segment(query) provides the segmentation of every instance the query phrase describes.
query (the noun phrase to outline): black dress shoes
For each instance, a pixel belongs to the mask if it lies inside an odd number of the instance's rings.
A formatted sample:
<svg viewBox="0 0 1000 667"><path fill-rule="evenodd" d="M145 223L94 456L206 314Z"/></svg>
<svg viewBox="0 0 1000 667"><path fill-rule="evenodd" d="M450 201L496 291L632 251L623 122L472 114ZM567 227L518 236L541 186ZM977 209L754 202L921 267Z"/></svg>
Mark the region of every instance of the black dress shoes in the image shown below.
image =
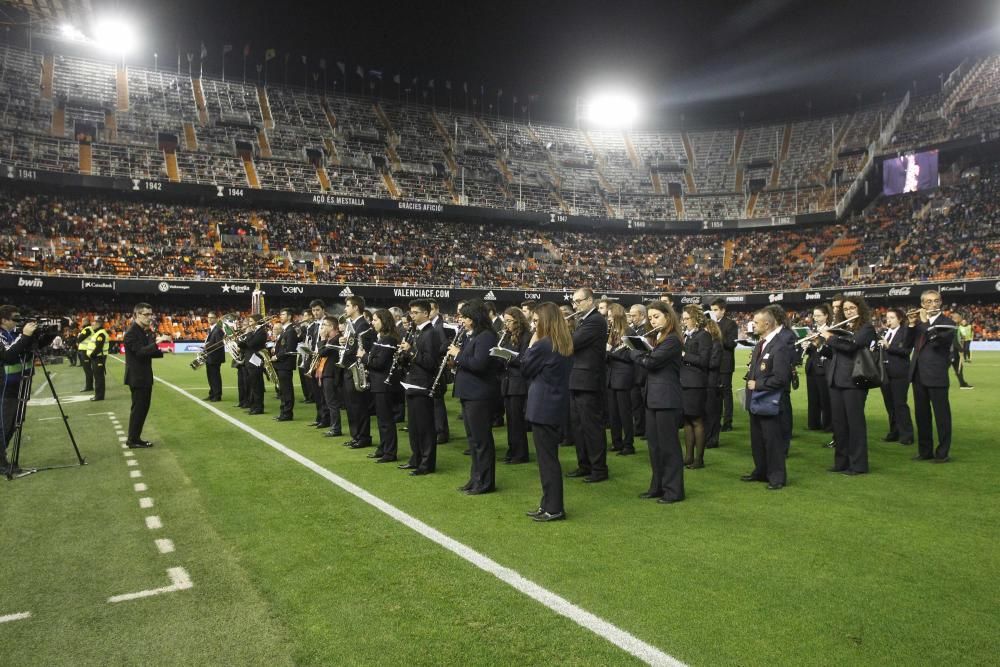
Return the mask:
<svg viewBox="0 0 1000 667"><path fill-rule="evenodd" d="M856 476L865 474L865 473L858 471L848 469L846 470L841 471L841 475L842 474L846 476Z"/></svg>
<svg viewBox="0 0 1000 667"><path fill-rule="evenodd" d="M340 437L343 435L342 434L338 432L328 431L323 434L323 437Z"/></svg>
<svg viewBox="0 0 1000 667"><path fill-rule="evenodd" d="M766 488L770 491L780 490L784 488L785 484L781 483L769 483Z"/></svg>
<svg viewBox="0 0 1000 667"><path fill-rule="evenodd" d="M828 467L828 472L835 473L842 473L846 471L847 469L840 468L834 467L830 467L829 469Z"/></svg>
<svg viewBox="0 0 1000 667"><path fill-rule="evenodd" d="M899 444L904 446L911 445L914 443L913 439L911 438L907 438L909 439L903 439L899 440Z"/></svg>
<svg viewBox="0 0 1000 667"><path fill-rule="evenodd" d="M680 498L675 499L671 498L662 497L657 500L657 504L672 504L680 502L684 499Z"/></svg>
<svg viewBox="0 0 1000 667"><path fill-rule="evenodd" d="M307 426L312 427L319 427L321 422L315 421L308 423Z"/></svg>
<svg viewBox="0 0 1000 667"><path fill-rule="evenodd" d="M416 470L417 466L413 465L409 463L405 463L398 466L399 469L404 470Z"/></svg>
<svg viewBox="0 0 1000 667"><path fill-rule="evenodd" d="M477 495L482 495L491 493L495 492L496 488L482 489L470 488L472 489L465 490L463 494L472 496Z"/></svg>
<svg viewBox="0 0 1000 667"><path fill-rule="evenodd" d="M383 454L377 451L376 451L366 455L366 458L380 458L384 455Z"/></svg>
<svg viewBox="0 0 1000 667"><path fill-rule="evenodd" d="M934 459L932 458L934 457L930 456L916 455L911 458L911 460L918 461L922 461Z"/></svg>
<svg viewBox="0 0 1000 667"><path fill-rule="evenodd" d="M610 478L606 475L602 476L595 476L592 475L584 477L583 481L586 483L597 483L606 481Z"/></svg>
<svg viewBox="0 0 1000 667"><path fill-rule="evenodd" d="M348 446L352 449L358 449L371 447L372 446L371 442L367 443L356 442Z"/></svg>
<svg viewBox="0 0 1000 667"><path fill-rule="evenodd" d="M384 456L374 461L377 463L385 463L398 461L396 457L388 457Z"/></svg>
<svg viewBox="0 0 1000 667"><path fill-rule="evenodd" d="M143 441L139 440L141 441L130 443L126 443L127 447L131 449L142 448L148 448L153 447L153 442Z"/></svg>
<svg viewBox="0 0 1000 667"><path fill-rule="evenodd" d="M102 401L105 399L103 398L99 398L95 396L88 399L91 401Z"/></svg>
<svg viewBox="0 0 1000 667"><path fill-rule="evenodd" d="M542 508L538 508L533 511L525 512L526 516L534 518L546 513Z"/></svg>
<svg viewBox="0 0 1000 667"><path fill-rule="evenodd" d="M883 441L888 442L894 442L899 440L899 435L896 433L888 433L883 439Z"/></svg>
<svg viewBox="0 0 1000 667"><path fill-rule="evenodd" d="M540 522L545 522L565 520L566 516L565 512L552 513L544 512L536 516L532 517L533 521Z"/></svg>
<svg viewBox="0 0 1000 667"><path fill-rule="evenodd" d="M442 435L438 435L436 439L436 444L447 444L450 440L449 436Z"/></svg>
<svg viewBox="0 0 1000 667"><path fill-rule="evenodd" d="M590 475L590 471L586 471L579 469L570 472L566 474L566 477L569 478L586 477Z"/></svg>
<svg viewBox="0 0 1000 667"><path fill-rule="evenodd" d="M264 414L264 410L252 409L248 411L249 416L250 415L257 415Z"/></svg>
<svg viewBox="0 0 1000 667"><path fill-rule="evenodd" d="M663 494L662 492L652 492L648 491L643 493L639 494L639 498L644 499L657 499L662 498Z"/></svg>
<svg viewBox="0 0 1000 667"><path fill-rule="evenodd" d="M740 477L741 481L748 482L765 482L765 479L758 478L751 474L745 474Z"/></svg>
<svg viewBox="0 0 1000 667"><path fill-rule="evenodd" d="M473 488L473 484L471 482L467 482L467 483L457 488L458 492L464 492L468 491Z"/></svg>
<svg viewBox="0 0 1000 667"><path fill-rule="evenodd" d="M628 456L633 455L636 453L634 449L630 448L624 448L616 453L617 456Z"/></svg>
<svg viewBox="0 0 1000 667"><path fill-rule="evenodd" d="M287 421L291 421L294 419L290 416L278 416L273 418L276 421L282 422Z"/></svg>
<svg viewBox="0 0 1000 667"><path fill-rule="evenodd" d="M411 476L422 476L426 475L431 474L431 471L420 469L418 468L413 470L408 474Z"/></svg>
<svg viewBox="0 0 1000 667"><path fill-rule="evenodd" d="M733 429L732 424L723 424L720 429L720 432L726 432L733 431Z"/></svg>
<svg viewBox="0 0 1000 667"><path fill-rule="evenodd" d="M950 461L950 457L945 456L947 457L939 458L934 458L933 461L935 463L946 463Z"/></svg>

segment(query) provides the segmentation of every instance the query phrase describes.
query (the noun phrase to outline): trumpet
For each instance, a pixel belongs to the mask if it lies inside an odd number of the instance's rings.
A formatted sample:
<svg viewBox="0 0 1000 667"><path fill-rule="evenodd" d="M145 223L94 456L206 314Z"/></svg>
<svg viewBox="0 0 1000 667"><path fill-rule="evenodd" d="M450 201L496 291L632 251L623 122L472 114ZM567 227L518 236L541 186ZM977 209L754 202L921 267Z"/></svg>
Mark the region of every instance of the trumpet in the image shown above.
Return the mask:
<svg viewBox="0 0 1000 667"><path fill-rule="evenodd" d="M208 354L224 347L238 364L241 360L241 353L237 347L237 343L246 339L259 328L270 324L279 317L275 316L257 325L250 325L241 329L237 330L234 321L224 321L223 328L233 330L217 342L205 347L199 352L194 360L189 364L192 370L196 370L207 363Z"/></svg>
<svg viewBox="0 0 1000 667"><path fill-rule="evenodd" d="M837 323L825 328L824 330L835 329L840 327L858 318L860 316L856 315ZM820 336L822 332L818 332L807 336L799 340L798 343L801 344L816 338Z"/></svg>

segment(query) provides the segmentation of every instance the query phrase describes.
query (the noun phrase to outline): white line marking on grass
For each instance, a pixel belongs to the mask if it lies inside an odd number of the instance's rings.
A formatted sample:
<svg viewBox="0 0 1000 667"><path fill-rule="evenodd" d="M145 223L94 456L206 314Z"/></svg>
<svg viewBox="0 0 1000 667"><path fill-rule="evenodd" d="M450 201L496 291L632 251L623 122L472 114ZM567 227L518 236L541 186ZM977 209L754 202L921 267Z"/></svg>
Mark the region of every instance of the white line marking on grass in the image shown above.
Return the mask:
<svg viewBox="0 0 1000 667"><path fill-rule="evenodd" d="M4 623L9 622L26 619L31 617L31 612L23 612L0 616L0 623Z"/></svg>
<svg viewBox="0 0 1000 667"><path fill-rule="evenodd" d="M137 483L133 485L136 492L143 492L147 491L148 488L146 484L142 483Z"/></svg>
<svg viewBox="0 0 1000 667"><path fill-rule="evenodd" d="M163 538L164 539L156 539L155 543L160 553L163 554L172 553L175 549L174 545L172 540Z"/></svg>
<svg viewBox="0 0 1000 667"><path fill-rule="evenodd" d="M48 378L46 381L41 384L35 391L32 395L33 397L37 397L41 391L45 389L49 384ZM49 375L52 379L58 374L54 372Z"/></svg>
<svg viewBox="0 0 1000 667"><path fill-rule="evenodd" d="M184 396L240 429L404 525L554 611L603 638L647 664L661 666L683 666L682 662L620 628L522 576L517 572L502 565L386 502L362 488L324 468L310 459L209 404L205 403L181 388L158 377L157 381Z"/></svg>
<svg viewBox="0 0 1000 667"><path fill-rule="evenodd" d="M145 509L152 508L154 504L153 498L148 497L144 497L139 499L139 504L140 508Z"/></svg>
<svg viewBox="0 0 1000 667"><path fill-rule="evenodd" d="M162 522L158 516L152 515L154 516L148 516L145 518L145 522L148 529L153 530L162 528Z"/></svg>
<svg viewBox="0 0 1000 667"><path fill-rule="evenodd" d="M129 458L133 457L136 455L132 452L130 451L126 451L122 453L124 457Z"/></svg>
<svg viewBox="0 0 1000 667"><path fill-rule="evenodd" d="M108 603L114 603L158 595L192 588L193 584L188 573L182 568L176 567L167 569L167 573L172 583L168 586L160 588L113 596L108 599Z"/></svg>
<svg viewBox="0 0 1000 667"><path fill-rule="evenodd" d="M129 459L127 462L128 467L129 466L138 466L139 464L138 460L133 459Z"/></svg>
<svg viewBox="0 0 1000 667"><path fill-rule="evenodd" d="M91 416L108 415L113 414L112 412L106 411L105 412L91 413L87 413L87 416Z"/></svg>
<svg viewBox="0 0 1000 667"><path fill-rule="evenodd" d="M44 417L42 418L38 418L38 421L42 421L51 420L60 419L60 417Z"/></svg>
<svg viewBox="0 0 1000 667"><path fill-rule="evenodd" d="M142 475L140 470L132 470L134 471L130 471L130 477L133 478L140 478Z"/></svg>

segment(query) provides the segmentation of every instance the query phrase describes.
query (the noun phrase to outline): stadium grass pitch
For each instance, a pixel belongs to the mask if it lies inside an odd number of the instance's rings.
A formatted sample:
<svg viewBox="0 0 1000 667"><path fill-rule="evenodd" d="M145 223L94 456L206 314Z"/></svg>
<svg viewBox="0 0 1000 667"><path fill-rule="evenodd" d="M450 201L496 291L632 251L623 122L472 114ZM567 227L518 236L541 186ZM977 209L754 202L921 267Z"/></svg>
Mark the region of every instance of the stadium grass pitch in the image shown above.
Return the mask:
<svg viewBox="0 0 1000 667"><path fill-rule="evenodd" d="M966 371L973 390L951 389L955 428L952 463L943 466L909 460L916 448L881 442L887 425L880 394L871 393L867 406L872 474L852 478L828 473L833 451L821 447L830 435L804 430L805 386L792 394L796 421L787 489L775 494L737 479L751 468L745 412L737 411L734 432L722 434L722 448L707 451L705 469L686 472L687 502L667 507L638 499L650 478L646 442L639 440L635 457L610 457L611 481L596 486L566 480L567 522L537 525L525 516L541 495L536 464L497 467L498 493L468 498L455 490L469 475L457 403L450 403L452 442L439 448L438 474L415 478L364 457L373 450L350 450L308 428L313 406L296 403L296 421L279 424L270 384L263 417L236 410L232 370L224 368L225 398L219 409L441 532L683 662L694 664L995 664L1000 651L999 453L994 443L1000 393L1000 354L977 353ZM156 386L144 436L157 444L152 450L122 450L111 414L127 429L129 402L119 361L108 361L108 400L96 404L80 393L82 370L63 364L49 367L88 466L47 471L0 485L0 616L30 611L31 617L0 624L4 665L341 664L474 665L511 664L639 665L640 660L460 558L162 383ZM24 432L22 466L73 463L75 459L61 421L39 377ZM168 357L153 364L157 375L200 398L206 394L205 374L188 369L189 356ZM170 587L168 569L179 567L189 575L193 587L111 604L111 596ZM564 469L572 469L574 452L562 449ZM504 430L494 430L499 453L506 447ZM409 454L406 433L400 432L400 456ZM162 554L156 540L171 540L173 551ZM147 528L147 517L156 515L162 526Z"/></svg>

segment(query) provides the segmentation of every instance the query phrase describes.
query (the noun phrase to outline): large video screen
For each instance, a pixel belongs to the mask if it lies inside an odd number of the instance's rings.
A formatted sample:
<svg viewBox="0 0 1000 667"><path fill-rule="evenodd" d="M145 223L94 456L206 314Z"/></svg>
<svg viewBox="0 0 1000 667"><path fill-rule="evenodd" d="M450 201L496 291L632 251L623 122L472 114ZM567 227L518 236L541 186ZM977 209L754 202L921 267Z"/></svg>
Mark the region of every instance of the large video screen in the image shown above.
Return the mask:
<svg viewBox="0 0 1000 667"><path fill-rule="evenodd" d="M924 152L906 154L896 158L883 160L883 194L888 195L895 195L939 187L938 150Z"/></svg>

